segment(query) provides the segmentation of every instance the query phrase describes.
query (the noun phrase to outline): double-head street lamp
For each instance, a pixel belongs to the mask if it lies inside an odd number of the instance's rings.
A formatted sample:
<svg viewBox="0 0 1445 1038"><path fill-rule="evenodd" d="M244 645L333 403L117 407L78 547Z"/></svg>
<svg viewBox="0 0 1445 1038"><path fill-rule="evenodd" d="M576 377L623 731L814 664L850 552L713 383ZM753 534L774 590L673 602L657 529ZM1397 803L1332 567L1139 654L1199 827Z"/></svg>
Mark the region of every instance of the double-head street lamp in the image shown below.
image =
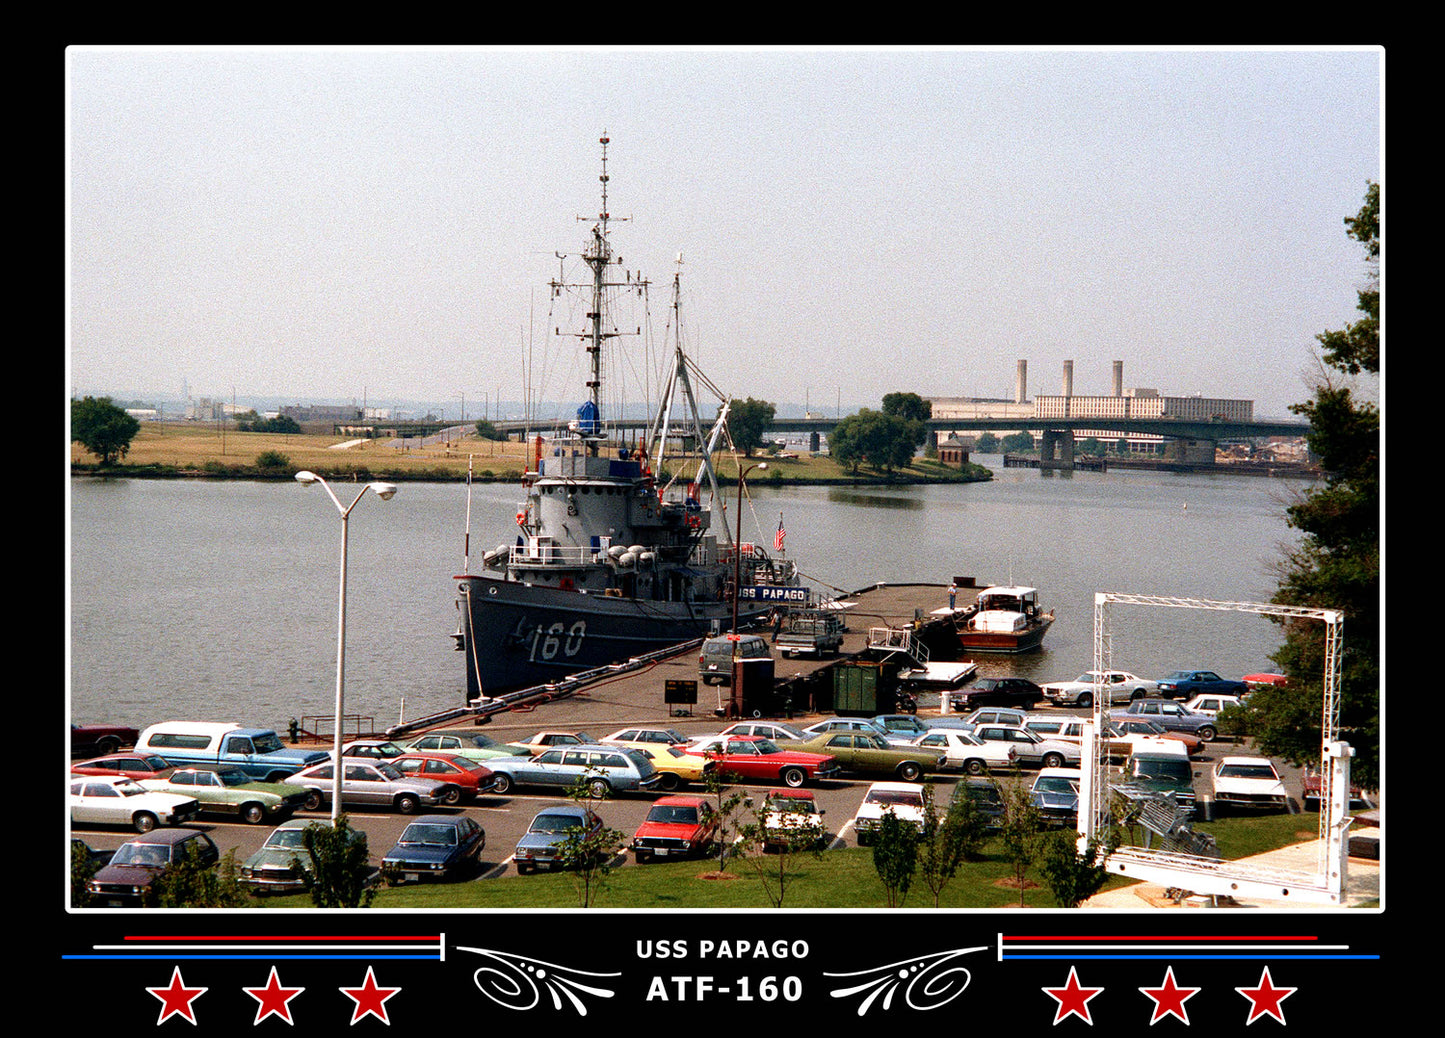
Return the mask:
<svg viewBox="0 0 1445 1038"><path fill-rule="evenodd" d="M333 764L333 787L331 809L331 822L334 828L338 821L342 799L342 766L345 644L346 630L348 524L350 513L369 490L383 500L388 500L396 494L397 488L393 483L371 482L364 485L350 506L343 506L327 482L317 474L304 470L296 473L295 479L304 484L321 484L340 513L342 524L336 681L335 700Z"/></svg>
<svg viewBox="0 0 1445 1038"><path fill-rule="evenodd" d="M737 490L737 513L735 519L736 534L734 540L734 574L732 604L732 676L731 700L741 706L739 695L740 682L738 650L740 641L738 627L740 587L741 527L741 503L746 475L755 469L768 469L767 463L761 462L742 470L740 462Z"/></svg>

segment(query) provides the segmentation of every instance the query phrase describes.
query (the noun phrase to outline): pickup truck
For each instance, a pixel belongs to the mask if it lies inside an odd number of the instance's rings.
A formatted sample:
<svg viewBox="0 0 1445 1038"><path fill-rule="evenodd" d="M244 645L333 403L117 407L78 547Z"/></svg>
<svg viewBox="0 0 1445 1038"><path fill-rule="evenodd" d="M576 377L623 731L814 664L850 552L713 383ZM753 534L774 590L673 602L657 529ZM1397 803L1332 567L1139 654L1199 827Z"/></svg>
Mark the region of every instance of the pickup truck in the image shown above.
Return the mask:
<svg viewBox="0 0 1445 1038"><path fill-rule="evenodd" d="M250 777L270 782L279 782L302 769L329 759L330 754L321 750L306 750L287 747L274 730L244 727L233 723L196 722L172 722L153 725L141 732L136 751L157 754L176 767L212 767L225 764L240 769Z"/></svg>
<svg viewBox="0 0 1445 1038"><path fill-rule="evenodd" d="M842 617L834 611L806 610L792 613L784 619L775 641L781 655L786 658L797 655L835 655L842 649L844 625Z"/></svg>

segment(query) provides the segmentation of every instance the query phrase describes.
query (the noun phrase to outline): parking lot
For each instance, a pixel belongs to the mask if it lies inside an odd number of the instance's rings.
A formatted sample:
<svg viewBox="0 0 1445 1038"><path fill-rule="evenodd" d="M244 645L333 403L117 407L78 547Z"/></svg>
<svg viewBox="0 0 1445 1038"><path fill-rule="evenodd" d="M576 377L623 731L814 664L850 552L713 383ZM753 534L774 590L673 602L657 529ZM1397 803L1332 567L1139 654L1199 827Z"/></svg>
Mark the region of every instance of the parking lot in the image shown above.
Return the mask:
<svg viewBox="0 0 1445 1038"><path fill-rule="evenodd" d="M555 794L515 792L505 796L488 795L459 807L438 809L438 814L468 813L486 830L480 880L518 874L510 862L513 850L535 813L564 800ZM812 785L818 805L823 809L830 848L859 846L850 823L870 783L881 776L826 780ZM350 808L346 811L354 827L366 831L371 860L376 865L414 816L370 808ZM260 847L272 827L204 818L189 825L205 830L224 852L234 850L238 864ZM631 838L658 793L624 793L593 804L608 826ZM1217 739L1190 760L1195 789L1201 802L1211 799L1210 771L1221 756L1252 752L1248 747ZM72 831L97 850L112 850L136 834L118 827L89 827L76 825ZM674 717L656 723L677 728L690 737L715 731L721 726L714 718L685 720ZM522 738L542 725L488 725L486 733L497 740ZM941 772L928 777L937 787L936 802L946 804L958 779L957 772ZM1300 810L1301 774L1295 769L1276 761L1292 797L1292 810ZM759 806L775 786L741 785ZM329 806L317 811L299 811L297 818L328 819ZM602 736L613 729L596 725L590 734ZM737 819L743 823L753 820L745 807ZM1056 712L1085 717L1084 710L1064 710ZM625 866L634 865L629 853L620 859ZM1022 780L1031 782L1033 772L1024 770ZM702 794L700 787L693 786L683 792ZM812 718L798 718L795 723L808 724Z"/></svg>

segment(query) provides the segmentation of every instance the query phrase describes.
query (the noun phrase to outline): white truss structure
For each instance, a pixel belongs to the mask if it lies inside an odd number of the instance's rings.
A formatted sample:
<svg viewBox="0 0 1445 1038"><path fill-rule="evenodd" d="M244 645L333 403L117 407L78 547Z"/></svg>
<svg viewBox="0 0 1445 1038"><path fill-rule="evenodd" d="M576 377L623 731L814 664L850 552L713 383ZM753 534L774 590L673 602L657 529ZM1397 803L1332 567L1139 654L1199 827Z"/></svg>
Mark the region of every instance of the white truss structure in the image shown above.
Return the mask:
<svg viewBox="0 0 1445 1038"><path fill-rule="evenodd" d="M1318 854L1314 873L1296 873L1168 851L1130 847L1117 849L1106 860L1107 871L1202 894L1257 897L1338 905L1344 903L1348 850L1349 760L1354 750L1336 738L1339 721L1339 683L1343 614L1337 610L1242 602L1226 602L1147 595L1096 593L1094 620L1094 670L1097 676L1112 669L1110 618L1114 605L1235 612L1321 621L1325 626L1326 649L1323 691ZM1082 850L1110 825L1110 774L1101 736L1109 695L1100 684L1094 688L1091 731L1083 740L1079 846Z"/></svg>

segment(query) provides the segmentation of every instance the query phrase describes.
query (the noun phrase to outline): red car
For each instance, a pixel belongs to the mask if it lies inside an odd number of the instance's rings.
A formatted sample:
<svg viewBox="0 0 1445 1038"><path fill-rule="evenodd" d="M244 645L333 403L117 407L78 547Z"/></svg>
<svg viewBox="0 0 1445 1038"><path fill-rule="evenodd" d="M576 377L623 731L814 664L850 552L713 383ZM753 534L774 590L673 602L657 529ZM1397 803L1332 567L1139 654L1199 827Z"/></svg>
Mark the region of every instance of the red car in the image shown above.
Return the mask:
<svg viewBox="0 0 1445 1038"><path fill-rule="evenodd" d="M137 780L167 778L175 769L166 759L153 754L126 753L113 755L72 763L71 774L96 775L117 775L128 776Z"/></svg>
<svg viewBox="0 0 1445 1038"><path fill-rule="evenodd" d="M839 773L839 764L834 756L781 749L769 739L753 736L737 736L698 752L716 762L718 774L726 778L782 783L793 788L800 787L813 780L834 777Z"/></svg>
<svg viewBox="0 0 1445 1038"><path fill-rule="evenodd" d="M650 861L654 856L703 857L712 846L717 834L719 819L710 801L703 797L679 795L662 797L655 801L630 842L638 864Z"/></svg>
<svg viewBox="0 0 1445 1038"><path fill-rule="evenodd" d="M139 736L139 730L124 726L97 724L71 724L70 747L73 754L95 753L106 754L114 754L123 747L134 746Z"/></svg>
<svg viewBox="0 0 1445 1038"><path fill-rule="evenodd" d="M445 804L455 805L463 799L471 800L492 790L496 783L493 772L478 761L446 753L408 752L396 757L388 758L387 762L402 771L406 776L432 779L449 783L455 788L442 798Z"/></svg>

